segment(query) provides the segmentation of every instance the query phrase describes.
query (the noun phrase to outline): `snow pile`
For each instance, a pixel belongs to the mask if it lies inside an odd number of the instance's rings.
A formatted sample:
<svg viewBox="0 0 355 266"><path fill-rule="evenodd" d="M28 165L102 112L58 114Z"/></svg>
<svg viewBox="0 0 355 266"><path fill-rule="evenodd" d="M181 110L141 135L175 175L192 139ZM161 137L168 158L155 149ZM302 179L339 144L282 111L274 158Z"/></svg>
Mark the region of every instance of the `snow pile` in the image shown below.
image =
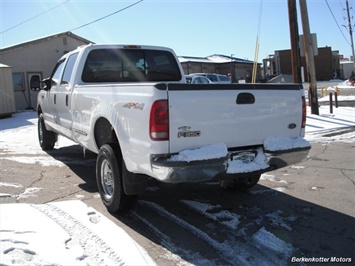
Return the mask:
<svg viewBox="0 0 355 266"><path fill-rule="evenodd" d="M351 95L355 95L355 86L348 80L341 82L336 86L331 86L327 88L328 93L334 93L336 90L339 94L340 95L345 95L347 96Z"/></svg>
<svg viewBox="0 0 355 266"><path fill-rule="evenodd" d="M196 201L186 200L181 200L181 202L185 205L201 214L210 219L214 221L220 222L220 223L233 230L236 230L240 222L239 220L240 216L234 213L232 213L226 210L222 210L222 206L218 205L213 205Z"/></svg>
<svg viewBox="0 0 355 266"><path fill-rule="evenodd" d="M181 203L187 206L192 210L206 217L214 222L220 222L215 226L223 226L230 230L237 235L242 236L246 242L240 241L237 245L226 238L221 243L209 237L204 239L218 251L224 254L225 258L227 258L231 265L285 265L293 251L292 245L279 238L272 233L266 230L265 227L261 227L258 231L251 236L246 232L248 225L240 226L242 216L224 209L220 206L202 202L189 200L180 200ZM254 220L254 224L261 225L263 218L267 223L271 222L271 225L276 228L287 228L288 232L292 229L287 222L293 222L298 218L293 216L287 217L281 216L282 210L277 212L268 214L265 216ZM198 228L190 227L188 228L196 234L201 233ZM258 207L253 207L254 211L248 209L254 213L258 213ZM213 262L209 265L216 265Z"/></svg>
<svg viewBox="0 0 355 266"><path fill-rule="evenodd" d="M264 141L264 148L268 151L273 151L288 150L300 148L307 148L311 146L309 142L306 140L302 138L298 137L299 138L281 137L267 137Z"/></svg>
<svg viewBox="0 0 355 266"><path fill-rule="evenodd" d="M119 227L102 215L79 200L39 205L17 204L0 204L0 222L1 226L0 255L0 265L123 265L156 265L145 251Z"/></svg>
<svg viewBox="0 0 355 266"><path fill-rule="evenodd" d="M276 237L275 235L268 231L263 227L253 235L252 240L252 241L256 247L257 246L260 250L269 250L276 253L280 255L283 255L289 257L292 253L292 249L293 251L292 245L291 245Z"/></svg>
<svg viewBox="0 0 355 266"><path fill-rule="evenodd" d="M292 215L288 217L284 217L283 215L283 211L279 210L276 211L265 215L268 218L271 225L276 228L283 228L288 231L292 231L292 228L286 223L289 222L294 222L297 220L297 216Z"/></svg>
<svg viewBox="0 0 355 266"><path fill-rule="evenodd" d="M222 158L227 156L228 152L227 147L224 143L219 143L221 144L214 144L206 146L201 147L196 149L189 149L181 151L179 154L172 156L169 160L169 161L180 162L180 161L187 162L205 160Z"/></svg>
<svg viewBox="0 0 355 266"><path fill-rule="evenodd" d="M228 174L246 173L250 172L257 171L268 168L269 166L267 162L267 159L261 147L257 151L257 155L253 161L247 162L240 160L229 160L228 164L227 173Z"/></svg>

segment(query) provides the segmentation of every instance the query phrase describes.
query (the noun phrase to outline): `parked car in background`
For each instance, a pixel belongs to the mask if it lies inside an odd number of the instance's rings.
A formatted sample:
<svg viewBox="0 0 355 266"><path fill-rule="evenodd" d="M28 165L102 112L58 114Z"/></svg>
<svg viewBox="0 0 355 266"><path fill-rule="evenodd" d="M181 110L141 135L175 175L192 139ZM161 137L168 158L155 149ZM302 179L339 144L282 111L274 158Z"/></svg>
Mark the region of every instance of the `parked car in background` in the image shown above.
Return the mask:
<svg viewBox="0 0 355 266"><path fill-rule="evenodd" d="M205 84L212 83L212 81L207 78L207 77L195 75L185 75L186 82L192 84Z"/></svg>
<svg viewBox="0 0 355 266"><path fill-rule="evenodd" d="M195 75L199 76L203 76L208 78L213 83L231 83L231 81L228 76L220 74L208 73L192 73L191 76L195 76Z"/></svg>

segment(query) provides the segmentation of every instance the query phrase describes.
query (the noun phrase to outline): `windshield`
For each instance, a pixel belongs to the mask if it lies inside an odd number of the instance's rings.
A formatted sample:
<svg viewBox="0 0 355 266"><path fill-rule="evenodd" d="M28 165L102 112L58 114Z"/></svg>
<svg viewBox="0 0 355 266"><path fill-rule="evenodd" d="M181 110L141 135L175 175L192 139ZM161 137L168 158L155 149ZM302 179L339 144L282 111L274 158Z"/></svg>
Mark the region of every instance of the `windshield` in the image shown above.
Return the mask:
<svg viewBox="0 0 355 266"><path fill-rule="evenodd" d="M82 81L87 82L129 82L152 81L181 81L181 76L180 71L175 58L171 52L154 50L132 49L111 49L97 49L90 52L87 58L82 75Z"/></svg>

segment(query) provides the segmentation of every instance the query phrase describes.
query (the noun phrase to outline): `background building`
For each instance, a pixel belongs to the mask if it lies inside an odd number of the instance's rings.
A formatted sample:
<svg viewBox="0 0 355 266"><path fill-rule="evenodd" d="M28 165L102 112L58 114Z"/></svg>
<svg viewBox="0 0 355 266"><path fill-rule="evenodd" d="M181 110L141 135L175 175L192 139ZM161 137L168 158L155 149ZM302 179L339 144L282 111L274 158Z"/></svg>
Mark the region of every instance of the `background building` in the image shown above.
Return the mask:
<svg viewBox="0 0 355 266"><path fill-rule="evenodd" d="M56 63L61 56L66 53L77 48L79 46L91 43L90 41L85 39L70 32L65 32L38 39L1 49L0 50L0 63L12 67L12 76L15 99L16 109L20 110L28 108L36 108L38 92L31 91L29 87L30 80L33 75L39 75L41 79L49 77Z"/></svg>
<svg viewBox="0 0 355 266"><path fill-rule="evenodd" d="M180 56L178 57L181 64L186 75L193 73L211 73L222 74L230 76L233 82L237 82L241 80L245 80L246 82L250 82L252 75L254 62L249 60L242 59L230 56L216 54L206 57L202 57ZM258 64L258 74L260 74L260 64Z"/></svg>
<svg viewBox="0 0 355 266"><path fill-rule="evenodd" d="M314 59L315 61L316 77L318 81L328 81L332 79L346 79L349 77L345 77L340 67L339 52L337 51L332 51L330 47L323 47L318 49L318 55L315 55ZM277 50L274 54L263 60L262 75L268 79L280 75L292 75L291 50ZM303 72L304 82L308 81L306 63L305 57L301 57L301 65Z"/></svg>

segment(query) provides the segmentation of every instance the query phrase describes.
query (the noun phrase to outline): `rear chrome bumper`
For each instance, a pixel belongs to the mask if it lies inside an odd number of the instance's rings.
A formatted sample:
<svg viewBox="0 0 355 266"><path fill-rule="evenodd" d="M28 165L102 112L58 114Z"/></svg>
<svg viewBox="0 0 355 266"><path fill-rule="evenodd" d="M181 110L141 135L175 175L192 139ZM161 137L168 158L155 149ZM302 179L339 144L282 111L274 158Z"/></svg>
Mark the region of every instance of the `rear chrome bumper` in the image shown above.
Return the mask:
<svg viewBox="0 0 355 266"><path fill-rule="evenodd" d="M259 174L301 162L306 158L311 147L310 146L305 148L300 148L282 151L269 151L263 150L266 162L265 167L252 171L229 174L227 170L231 160L232 151L228 153L227 156L215 159L201 160L193 161L189 162L185 161L173 161L169 160L171 155L155 155L151 156L151 164L152 170L156 178L162 182L173 183L193 182L210 181L216 179L231 179L240 178L252 175Z"/></svg>

